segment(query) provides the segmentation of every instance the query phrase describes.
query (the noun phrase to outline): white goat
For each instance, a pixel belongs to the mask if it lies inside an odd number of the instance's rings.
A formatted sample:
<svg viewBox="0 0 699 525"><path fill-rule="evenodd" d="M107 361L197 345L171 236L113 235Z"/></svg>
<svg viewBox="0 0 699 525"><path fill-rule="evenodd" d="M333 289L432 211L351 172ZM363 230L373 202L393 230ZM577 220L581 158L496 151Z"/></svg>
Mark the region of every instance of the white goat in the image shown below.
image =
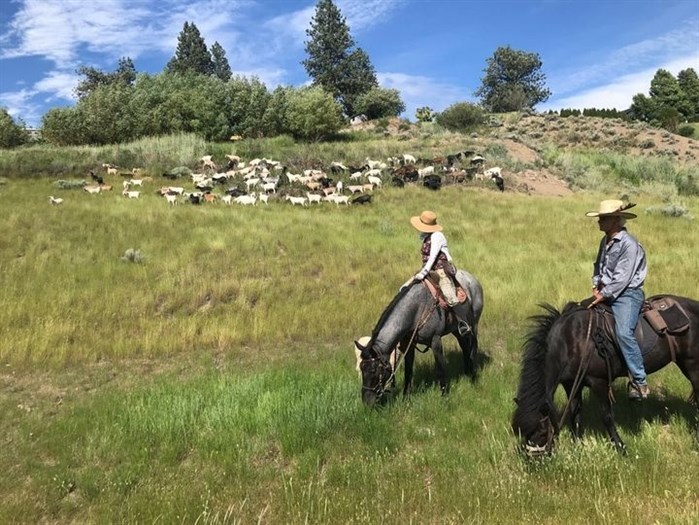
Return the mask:
<svg viewBox="0 0 699 525"><path fill-rule="evenodd" d="M222 202L228 205L230 205L232 201L232 195L228 194L225 195L221 197L221 199Z"/></svg>
<svg viewBox="0 0 699 525"><path fill-rule="evenodd" d="M494 167L487 170L483 173L484 176L488 178L492 178L494 176L501 176L502 171L502 167Z"/></svg>
<svg viewBox="0 0 699 525"><path fill-rule="evenodd" d="M262 185L262 188L265 193L271 192L272 193L276 193L276 183L272 182L267 182Z"/></svg>
<svg viewBox="0 0 699 525"><path fill-rule="evenodd" d="M261 194L260 193L259 198L260 201L266 203L264 204L268 204L269 199L269 195L265 194Z"/></svg>
<svg viewBox="0 0 699 525"><path fill-rule="evenodd" d="M367 180L373 186L379 188L382 186L382 180L377 176L369 176Z"/></svg>
<svg viewBox="0 0 699 525"><path fill-rule="evenodd" d="M140 191L130 191L125 189L122 193L123 196L128 198L131 199L138 199L140 194Z"/></svg>
<svg viewBox="0 0 699 525"><path fill-rule="evenodd" d="M340 195L334 194L336 195L332 195L328 196L328 199L334 201L338 206L341 204L350 205L349 197L345 195Z"/></svg>
<svg viewBox="0 0 699 525"><path fill-rule="evenodd" d="M360 180L362 176L362 172L358 171L353 173L349 176L350 180Z"/></svg>
<svg viewBox="0 0 699 525"><path fill-rule="evenodd" d="M257 197L255 193L254 192L247 195L242 195L235 198L234 200L237 204L246 205L251 205L255 206L257 201Z"/></svg>
<svg viewBox="0 0 699 525"><path fill-rule="evenodd" d="M296 197L288 195L287 194L286 199L286 200L290 201L292 205L308 206L308 201L306 197Z"/></svg>
<svg viewBox="0 0 699 525"><path fill-rule="evenodd" d="M403 164L416 164L416 159L414 156L407 154L403 154Z"/></svg>
<svg viewBox="0 0 699 525"><path fill-rule="evenodd" d="M203 164L204 167L207 167L216 170L217 168L216 164L214 163L212 159L212 155L204 155L200 160Z"/></svg>
<svg viewBox="0 0 699 525"><path fill-rule="evenodd" d="M344 186L342 181L338 181L336 185L336 189L337 193L342 193L343 189Z"/></svg>
<svg viewBox="0 0 699 525"><path fill-rule="evenodd" d="M51 205L59 205L63 203L63 199L61 198L55 198L52 196L49 197Z"/></svg>
<svg viewBox="0 0 699 525"><path fill-rule="evenodd" d="M424 178L425 176L434 174L435 171L434 166L429 166L422 168L418 169L418 174L419 178Z"/></svg>
<svg viewBox="0 0 699 525"><path fill-rule="evenodd" d="M356 193L363 193L364 189L363 185L348 185L347 188L348 191L353 194Z"/></svg>
<svg viewBox="0 0 699 525"><path fill-rule="evenodd" d="M101 186L84 186L83 189L90 194L96 194L100 193L102 189Z"/></svg>
<svg viewBox="0 0 699 525"><path fill-rule="evenodd" d="M252 187L254 187L260 182L260 178L250 178L245 181L246 186L249 191Z"/></svg>
<svg viewBox="0 0 699 525"><path fill-rule="evenodd" d="M133 179L133 178L129 181L131 186L142 186L143 184L143 180L141 179Z"/></svg>
<svg viewBox="0 0 699 525"><path fill-rule="evenodd" d="M317 194L313 194L308 192L306 193L308 200L309 203L320 203L321 201L321 195Z"/></svg>
<svg viewBox="0 0 699 525"><path fill-rule="evenodd" d="M165 194L164 196L168 204L175 205L179 204L178 203L176 194Z"/></svg>

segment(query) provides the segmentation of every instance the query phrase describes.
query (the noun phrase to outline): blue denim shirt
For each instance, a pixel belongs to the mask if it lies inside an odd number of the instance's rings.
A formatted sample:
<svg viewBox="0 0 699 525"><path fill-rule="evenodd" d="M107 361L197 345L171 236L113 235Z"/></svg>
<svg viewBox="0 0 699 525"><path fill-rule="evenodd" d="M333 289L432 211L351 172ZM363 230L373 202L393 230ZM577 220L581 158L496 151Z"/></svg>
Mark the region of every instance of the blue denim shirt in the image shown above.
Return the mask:
<svg viewBox="0 0 699 525"><path fill-rule="evenodd" d="M614 300L627 288L637 289L642 288L647 274L647 268L645 251L639 242L627 232L626 228L622 228L608 244L605 236L601 240L596 261L594 265L593 287L598 287L605 298Z"/></svg>

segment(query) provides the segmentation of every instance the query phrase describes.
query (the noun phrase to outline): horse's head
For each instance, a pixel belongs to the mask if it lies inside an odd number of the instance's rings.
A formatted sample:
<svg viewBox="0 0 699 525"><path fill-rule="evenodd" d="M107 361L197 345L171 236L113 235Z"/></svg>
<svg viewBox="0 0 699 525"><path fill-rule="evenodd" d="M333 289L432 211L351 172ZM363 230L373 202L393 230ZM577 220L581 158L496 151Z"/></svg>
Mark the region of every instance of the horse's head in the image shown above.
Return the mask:
<svg viewBox="0 0 699 525"><path fill-rule="evenodd" d="M557 430L554 421L549 417L548 412L545 408L538 412L538 416L534 417L534 413L522 414L520 410L519 401L515 398L515 402L518 406L512 421L512 428L515 434L519 436L522 451L530 458L536 458L550 454L553 450Z"/></svg>
<svg viewBox="0 0 699 525"><path fill-rule="evenodd" d="M373 341L363 338L355 342L355 348L358 352L359 362L359 369L361 373L362 381L362 399L365 404L369 406L374 406L376 402L383 397L387 384L391 378L393 370L389 360L377 353L373 348Z"/></svg>

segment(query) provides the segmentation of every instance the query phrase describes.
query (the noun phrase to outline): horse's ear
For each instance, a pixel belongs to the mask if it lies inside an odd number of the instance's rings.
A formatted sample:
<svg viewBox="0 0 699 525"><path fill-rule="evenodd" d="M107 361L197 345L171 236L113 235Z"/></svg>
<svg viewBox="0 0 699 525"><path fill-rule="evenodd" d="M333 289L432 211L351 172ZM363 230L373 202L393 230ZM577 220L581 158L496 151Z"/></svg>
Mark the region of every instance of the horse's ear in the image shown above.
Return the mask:
<svg viewBox="0 0 699 525"><path fill-rule="evenodd" d="M364 342L363 338L358 341L354 341L355 347L360 353L362 359L369 359L372 357L369 345L369 342Z"/></svg>

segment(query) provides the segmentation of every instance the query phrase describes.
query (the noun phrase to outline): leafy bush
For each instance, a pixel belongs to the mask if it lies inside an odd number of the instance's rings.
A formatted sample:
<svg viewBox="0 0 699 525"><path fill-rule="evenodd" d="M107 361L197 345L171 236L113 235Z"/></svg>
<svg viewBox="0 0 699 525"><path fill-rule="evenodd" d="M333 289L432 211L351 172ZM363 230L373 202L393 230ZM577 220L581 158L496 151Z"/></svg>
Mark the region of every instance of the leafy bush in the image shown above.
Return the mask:
<svg viewBox="0 0 699 525"><path fill-rule="evenodd" d="M650 207L646 209L646 212L650 214L657 214L662 215L668 217L680 217L692 220L693 216L690 214L688 209L680 204L674 203L668 203L667 205L661 206Z"/></svg>
<svg viewBox="0 0 699 525"><path fill-rule="evenodd" d="M425 106L416 109L416 119L420 122L430 122L433 120L434 114L433 110L429 106Z"/></svg>
<svg viewBox="0 0 699 525"><path fill-rule="evenodd" d="M392 117L400 115L405 109L405 105L401 99L398 89L390 89L375 87L358 97L354 107L355 113L364 114L371 120L383 117Z"/></svg>
<svg viewBox="0 0 699 525"><path fill-rule="evenodd" d="M651 139L648 139L641 141L638 145L639 148L643 149L647 149L654 148L655 146L655 142Z"/></svg>
<svg viewBox="0 0 699 525"><path fill-rule="evenodd" d="M17 124L9 113L5 108L0 108L0 147L5 148L10 148L22 145L28 142L28 135L24 127Z"/></svg>
<svg viewBox="0 0 699 525"><path fill-rule="evenodd" d="M86 184L86 180L61 180L54 181L54 186L60 189L65 190L78 189L82 189Z"/></svg>
<svg viewBox="0 0 699 525"><path fill-rule="evenodd" d="M342 107L336 102L331 94L317 86L313 86L293 91L288 95L286 112L288 129L291 134L296 138L318 141L336 134L342 126L343 122L342 115Z"/></svg>
<svg viewBox="0 0 699 525"><path fill-rule="evenodd" d="M469 131L474 129L481 125L485 122L485 111L478 105L466 102L462 102L453 104L437 115L435 120L441 126L452 131Z"/></svg>
<svg viewBox="0 0 699 525"><path fill-rule="evenodd" d="M677 133L682 136L687 137L692 137L694 134L694 127L690 125L683 125L678 128Z"/></svg>

